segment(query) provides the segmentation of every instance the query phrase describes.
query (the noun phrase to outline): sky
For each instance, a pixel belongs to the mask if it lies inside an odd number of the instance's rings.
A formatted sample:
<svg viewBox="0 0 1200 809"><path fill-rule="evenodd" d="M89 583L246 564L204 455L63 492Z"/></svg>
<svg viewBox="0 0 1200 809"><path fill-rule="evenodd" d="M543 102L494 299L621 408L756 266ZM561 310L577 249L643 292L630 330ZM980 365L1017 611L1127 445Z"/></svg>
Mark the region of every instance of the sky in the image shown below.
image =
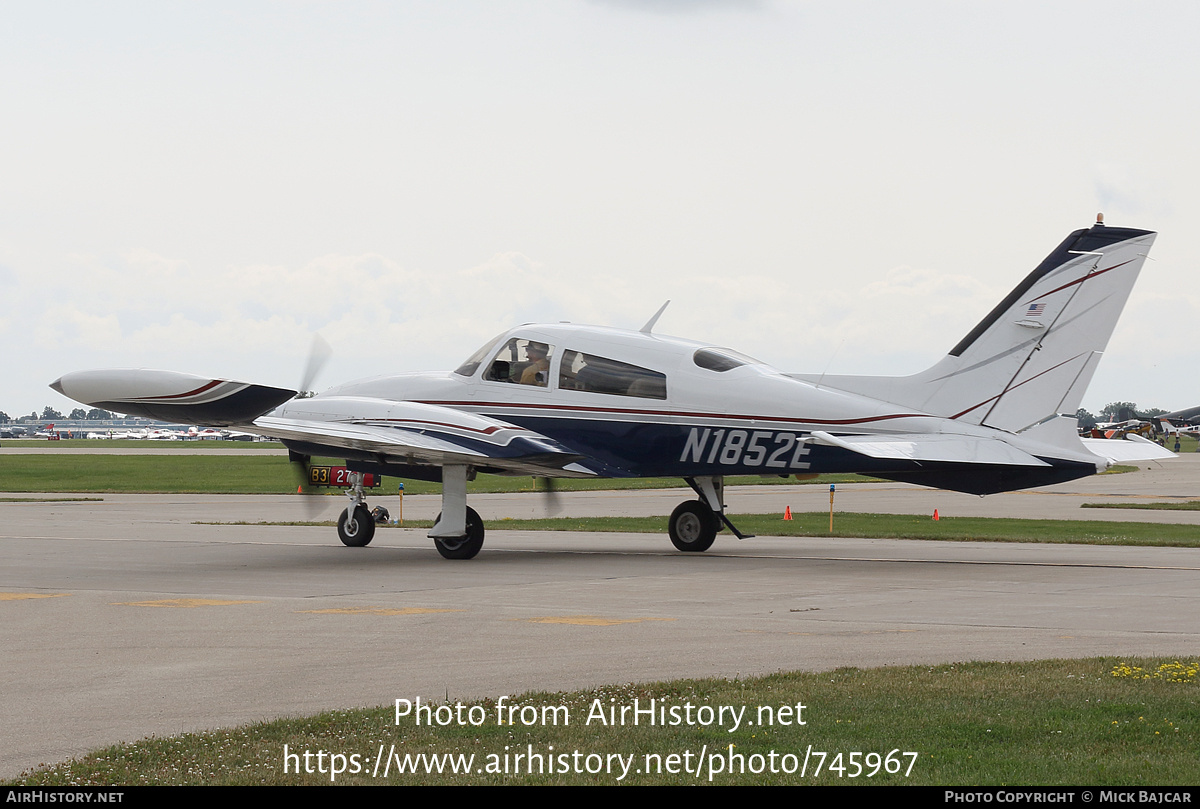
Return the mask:
<svg viewBox="0 0 1200 809"><path fill-rule="evenodd" d="M453 368L492 336L522 322L559 320L638 328L669 298L655 331L734 348L793 373L908 374L934 364L1069 233L1104 213L1107 223L1161 233L1083 403L1093 413L1114 400L1171 410L1198 405L1200 293L1185 242L1200 217L1200 48L1200 5L1184 2L809 2L805 0L510 0L403 2L10 2L0 38L0 408L11 416L78 406L46 386L67 371L108 367L160 368L295 388L316 332L333 348L316 389L379 373Z"/></svg>

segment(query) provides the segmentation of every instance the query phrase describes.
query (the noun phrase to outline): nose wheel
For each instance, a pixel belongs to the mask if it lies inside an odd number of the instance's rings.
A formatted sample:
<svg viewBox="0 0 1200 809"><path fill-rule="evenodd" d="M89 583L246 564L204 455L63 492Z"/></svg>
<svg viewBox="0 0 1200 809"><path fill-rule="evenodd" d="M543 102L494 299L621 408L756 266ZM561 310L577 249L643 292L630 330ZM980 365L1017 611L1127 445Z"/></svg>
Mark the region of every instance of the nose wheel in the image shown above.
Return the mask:
<svg viewBox="0 0 1200 809"><path fill-rule="evenodd" d="M338 535L343 544L353 547L363 547L369 544L373 538L376 526L373 518L365 505L359 504L350 509L343 511L338 521Z"/></svg>
<svg viewBox="0 0 1200 809"><path fill-rule="evenodd" d="M370 543L375 533L376 523L366 505L363 488L363 473L353 472L351 486L346 493L350 501L346 508L341 514L338 521L338 535L343 544L353 547L364 547Z"/></svg>

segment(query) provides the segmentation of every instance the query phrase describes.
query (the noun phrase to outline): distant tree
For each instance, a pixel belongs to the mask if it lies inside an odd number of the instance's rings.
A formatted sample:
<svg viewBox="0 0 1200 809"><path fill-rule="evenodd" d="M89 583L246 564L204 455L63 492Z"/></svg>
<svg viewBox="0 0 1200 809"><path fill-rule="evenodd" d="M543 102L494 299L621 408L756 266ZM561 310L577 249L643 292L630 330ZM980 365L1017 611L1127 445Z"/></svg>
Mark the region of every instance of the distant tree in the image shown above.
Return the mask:
<svg viewBox="0 0 1200 809"><path fill-rule="evenodd" d="M76 408L71 411L69 418L73 420L82 420L86 419L86 411L81 408Z"/></svg>
<svg viewBox="0 0 1200 809"><path fill-rule="evenodd" d="M10 423L10 418L6 412L0 411L0 423L5 424Z"/></svg>
<svg viewBox="0 0 1200 809"><path fill-rule="evenodd" d="M1169 412L1165 410L1160 408L1150 408L1142 413L1141 415L1152 418L1163 414Z"/></svg>
<svg viewBox="0 0 1200 809"><path fill-rule="evenodd" d="M1076 415L1079 427L1085 429L1091 429L1095 427L1097 420L1090 412L1083 408L1078 408Z"/></svg>
<svg viewBox="0 0 1200 809"><path fill-rule="evenodd" d="M1121 420L1120 415L1121 411L1127 409L1132 411L1136 411L1136 403L1132 402L1111 402L1102 409L1101 414L1103 420L1109 422Z"/></svg>
<svg viewBox="0 0 1200 809"><path fill-rule="evenodd" d="M63 418L63 416L59 411L55 410L49 406L46 406L43 411L41 418L44 420L59 420Z"/></svg>
<svg viewBox="0 0 1200 809"><path fill-rule="evenodd" d="M33 420L34 421L38 420L38 416L36 411L33 411L28 418L29 420Z"/></svg>
<svg viewBox="0 0 1200 809"><path fill-rule="evenodd" d="M89 410L86 417L89 420L109 420L113 418L113 414L105 410L97 408Z"/></svg>

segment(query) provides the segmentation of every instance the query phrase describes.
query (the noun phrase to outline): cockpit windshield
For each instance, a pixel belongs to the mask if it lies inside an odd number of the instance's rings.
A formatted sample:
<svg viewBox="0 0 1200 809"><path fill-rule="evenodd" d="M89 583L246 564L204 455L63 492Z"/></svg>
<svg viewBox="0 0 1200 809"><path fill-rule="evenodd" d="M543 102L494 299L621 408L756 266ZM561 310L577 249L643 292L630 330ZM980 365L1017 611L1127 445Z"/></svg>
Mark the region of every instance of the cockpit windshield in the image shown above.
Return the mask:
<svg viewBox="0 0 1200 809"><path fill-rule="evenodd" d="M501 334L491 340L475 352L461 365L453 373L468 377L472 376L484 361L492 352L505 335Z"/></svg>

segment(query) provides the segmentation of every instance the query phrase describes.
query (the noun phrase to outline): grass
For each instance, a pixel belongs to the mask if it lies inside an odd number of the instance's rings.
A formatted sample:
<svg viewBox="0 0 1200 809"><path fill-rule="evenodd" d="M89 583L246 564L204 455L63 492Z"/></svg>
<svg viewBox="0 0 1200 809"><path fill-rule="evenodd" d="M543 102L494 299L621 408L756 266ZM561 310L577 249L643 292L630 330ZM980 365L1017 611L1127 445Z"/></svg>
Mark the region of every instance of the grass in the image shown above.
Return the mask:
<svg viewBox="0 0 1200 809"><path fill-rule="evenodd" d="M943 517L937 522L926 516L861 513L835 513L834 532L829 531L828 512L793 512L793 521L784 521L779 514L732 515L732 519L743 533L774 537L843 537L962 541L976 541L1171 547L1200 547L1200 526L1182 524L958 517ZM488 530L636 533L663 534L666 530L668 517L587 517L492 520L487 525ZM196 524L228 524L332 526L332 521L304 522L202 522ZM403 528L430 528L430 521L406 520ZM719 538L733 538L726 530ZM381 523L380 528L395 527Z"/></svg>
<svg viewBox="0 0 1200 809"><path fill-rule="evenodd" d="M0 468L0 492L91 492L114 493L142 492L155 493L294 493L297 483L286 456L270 455L256 456L159 455L76 455L39 454L5 456Z"/></svg>
<svg viewBox="0 0 1200 809"><path fill-rule="evenodd" d="M828 512L793 513L793 521L785 521L777 514L734 515L733 519L741 532L765 536L794 537L818 537L827 536L965 541L985 541L1200 547L1200 526L1071 520L1038 520L999 518L943 517L937 522L926 516L859 513L835 513L834 531L830 534ZM565 531L603 531L660 533L666 529L666 516L649 518L571 518L539 520L501 520L490 523L492 529Z"/></svg>
<svg viewBox="0 0 1200 809"><path fill-rule="evenodd" d="M254 784L615 784L620 770L614 756L633 761L622 784L673 784L1112 785L1193 785L1200 782L1200 694L1196 662L1165 659L1095 658L1065 661L975 663L871 669L845 668L823 673L783 673L756 679L713 679L613 686L571 693L529 693L506 700L534 721L497 723L497 701L463 702L463 724L415 723L412 714L396 719L394 706L337 712L139 742L100 750L78 760L25 773L14 783L23 785ZM732 733L728 712L724 726L682 722L674 726L604 725L594 710L635 705L685 709L690 702L697 720L701 706L745 708L741 726ZM470 772L405 775L372 775L381 749L385 755L474 755ZM555 769L574 770L574 763L614 761L616 773L513 774L515 754L551 754ZM324 751L325 773L284 773L284 744L295 755L288 768L303 767L305 750L314 771ZM361 772L329 775L330 753L341 754L347 768L356 761ZM769 726L765 710L792 707L791 719ZM694 772L665 772L671 754L678 757L678 771L689 761ZM769 771L799 768L808 756L806 774ZM900 772L885 771L889 753ZM747 770L730 774L731 761ZM471 705L479 725L468 724ZM820 753L824 753L820 774L814 774Z"/></svg>
<svg viewBox="0 0 1200 809"><path fill-rule="evenodd" d="M297 466L290 463L285 455L273 454L252 455L156 454L124 455L67 455L51 453L5 456L0 466L0 492L207 493L274 494L294 493L298 484ZM634 478L626 479L563 479L555 482L560 491L673 488L685 485L679 478ZM529 477L482 475L467 485L470 493L534 491L535 481ZM797 483L793 478L747 476L727 478L727 485ZM406 494L440 493L440 483L404 480ZM819 484L858 482L873 480L859 475L825 475L807 482ZM386 477L377 492L395 493L399 479ZM314 463L340 465L342 461L314 459Z"/></svg>
<svg viewBox="0 0 1200 809"><path fill-rule="evenodd" d="M102 503L105 499L102 497L0 497L0 503Z"/></svg>
<svg viewBox="0 0 1200 809"><path fill-rule="evenodd" d="M1181 502L1118 503L1087 503L1081 504L1081 508L1110 509L1170 510L1191 511L1200 510L1200 500L1190 500Z"/></svg>

